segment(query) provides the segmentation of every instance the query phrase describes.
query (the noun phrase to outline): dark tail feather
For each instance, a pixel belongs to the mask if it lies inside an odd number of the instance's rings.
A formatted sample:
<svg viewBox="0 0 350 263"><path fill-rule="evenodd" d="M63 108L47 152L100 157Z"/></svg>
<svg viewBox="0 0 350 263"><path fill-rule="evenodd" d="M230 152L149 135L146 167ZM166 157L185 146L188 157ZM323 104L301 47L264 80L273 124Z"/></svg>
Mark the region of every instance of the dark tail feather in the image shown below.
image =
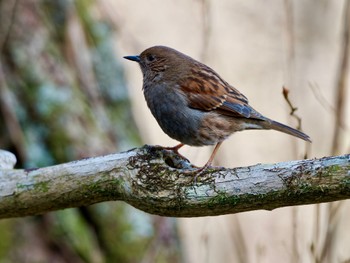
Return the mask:
<svg viewBox="0 0 350 263"><path fill-rule="evenodd" d="M309 136L300 131L283 124L272 120L269 120L269 128L272 129L297 137L306 141L311 142L311 140Z"/></svg>

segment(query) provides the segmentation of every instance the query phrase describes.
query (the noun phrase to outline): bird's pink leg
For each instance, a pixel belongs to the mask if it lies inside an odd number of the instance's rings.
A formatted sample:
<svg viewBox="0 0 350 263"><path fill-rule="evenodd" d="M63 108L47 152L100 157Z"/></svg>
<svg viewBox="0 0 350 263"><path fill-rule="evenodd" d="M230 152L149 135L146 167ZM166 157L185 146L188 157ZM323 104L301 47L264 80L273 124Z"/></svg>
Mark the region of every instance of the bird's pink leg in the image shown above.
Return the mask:
<svg viewBox="0 0 350 263"><path fill-rule="evenodd" d="M185 145L186 144L181 143L173 147L162 147L163 149L172 151L174 152L183 159L188 160L186 161L190 162L188 159L178 152L179 149Z"/></svg>
<svg viewBox="0 0 350 263"><path fill-rule="evenodd" d="M201 175L207 168L211 166L212 162L213 161L216 154L222 143L223 142L218 142L220 143L217 143L209 159L206 164L202 167L195 171L196 174L194 178L194 182L196 183L197 181L197 177Z"/></svg>
<svg viewBox="0 0 350 263"><path fill-rule="evenodd" d="M201 169L205 169L209 167L213 161L216 154L220 147L222 143L223 142L218 142L220 143L217 143L208 161L207 162Z"/></svg>
<svg viewBox="0 0 350 263"><path fill-rule="evenodd" d="M196 182L197 177L203 173L208 167L210 167L222 143L223 142L218 142L220 143L217 143L209 159L205 165L201 167L194 171L185 172L186 174L189 173L194 173L196 174L194 180ZM173 147L163 147L163 149L168 150L170 150L174 152L181 157L187 160L187 158L181 155L178 151L180 148L184 146L183 142Z"/></svg>
<svg viewBox="0 0 350 263"><path fill-rule="evenodd" d="M217 143L209 159L205 165L198 170L197 171L201 172L208 168L209 167L210 167L213 161L216 154L222 143L223 142L218 142L220 143Z"/></svg>
<svg viewBox="0 0 350 263"><path fill-rule="evenodd" d="M179 149L185 145L182 143L179 144L173 147L162 147L166 150L170 150L174 152L179 155L180 155L178 152Z"/></svg>

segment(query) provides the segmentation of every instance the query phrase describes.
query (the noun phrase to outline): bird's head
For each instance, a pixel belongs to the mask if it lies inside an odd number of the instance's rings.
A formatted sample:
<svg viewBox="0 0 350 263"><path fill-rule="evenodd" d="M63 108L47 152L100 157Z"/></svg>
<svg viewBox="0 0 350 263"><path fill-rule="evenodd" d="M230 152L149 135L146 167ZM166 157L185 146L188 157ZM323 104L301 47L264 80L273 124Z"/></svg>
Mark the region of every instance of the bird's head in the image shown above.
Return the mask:
<svg viewBox="0 0 350 263"><path fill-rule="evenodd" d="M154 46L143 51L140 55L132 56L126 56L123 58L133 61L138 62L144 75L144 79L148 79L154 81L158 78L159 79L165 76L169 79L172 77L177 77L180 72L183 73L188 69L187 65L190 63L187 63L193 59L171 48L164 46Z"/></svg>

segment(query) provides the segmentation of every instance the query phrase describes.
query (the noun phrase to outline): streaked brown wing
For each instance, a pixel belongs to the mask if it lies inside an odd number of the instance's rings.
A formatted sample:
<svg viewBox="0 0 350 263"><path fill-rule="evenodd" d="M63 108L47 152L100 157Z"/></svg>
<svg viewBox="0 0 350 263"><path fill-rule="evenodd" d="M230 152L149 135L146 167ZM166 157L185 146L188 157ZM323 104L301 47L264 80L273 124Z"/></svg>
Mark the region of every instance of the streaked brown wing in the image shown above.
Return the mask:
<svg viewBox="0 0 350 263"><path fill-rule="evenodd" d="M255 118L260 119L262 116L248 105L248 99L236 89L230 85L211 69L202 64L199 67L193 68L190 76L186 78L180 84L180 88L186 95L190 107L206 111L218 110L223 114L236 117Z"/></svg>
<svg viewBox="0 0 350 263"><path fill-rule="evenodd" d="M218 84L211 80L205 81L197 76L193 74L193 76L186 78L185 81L180 84L180 88L186 95L190 107L206 111L214 110L221 106L226 100L227 96L227 92L225 91L224 86Z"/></svg>

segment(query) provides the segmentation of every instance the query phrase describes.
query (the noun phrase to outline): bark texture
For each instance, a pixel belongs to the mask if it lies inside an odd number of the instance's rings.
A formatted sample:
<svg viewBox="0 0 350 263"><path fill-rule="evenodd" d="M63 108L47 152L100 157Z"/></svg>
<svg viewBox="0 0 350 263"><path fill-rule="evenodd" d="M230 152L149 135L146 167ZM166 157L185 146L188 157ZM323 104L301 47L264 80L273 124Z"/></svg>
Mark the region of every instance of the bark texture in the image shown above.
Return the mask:
<svg viewBox="0 0 350 263"><path fill-rule="evenodd" d="M50 211L73 207L84 206L100 202L117 200L124 201L137 208L149 213L165 216L182 217L210 216L228 214L260 209L271 210L279 207L335 201L350 198L350 155L337 156L272 164L259 164L247 167L240 167L231 169L221 168L211 168L201 175L194 182L195 171L187 160L182 159L174 153L155 146L146 146L121 153L85 159L48 167L24 170L0 169L0 218L19 217L40 214Z"/></svg>

